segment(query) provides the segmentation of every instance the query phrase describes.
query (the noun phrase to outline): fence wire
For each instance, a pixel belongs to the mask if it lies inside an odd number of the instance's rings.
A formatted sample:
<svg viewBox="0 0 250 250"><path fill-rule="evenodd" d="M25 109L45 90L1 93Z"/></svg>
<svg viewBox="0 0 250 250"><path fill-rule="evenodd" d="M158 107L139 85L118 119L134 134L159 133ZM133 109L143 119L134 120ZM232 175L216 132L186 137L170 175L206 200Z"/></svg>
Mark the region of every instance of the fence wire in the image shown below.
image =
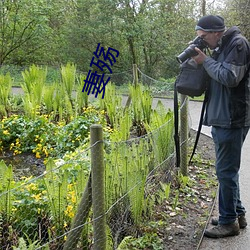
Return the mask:
<svg viewBox="0 0 250 250"><path fill-rule="evenodd" d="M61 160L48 159L45 165L40 166L43 173L37 176L15 178L15 171L1 160L0 171L1 186L0 201L0 249L50 249L54 250L61 249L92 249L94 243L93 238L93 224L101 218L93 219L91 189L91 172L90 151L92 147L79 149L74 152L74 157L67 155ZM107 239L106 238L107 249L117 249L126 237L135 236L143 232L138 232L138 225L154 216L154 205L161 196L161 183L171 183L175 162L175 157L173 135L173 116L168 121L158 128L143 136L123 141L114 142L104 138L105 184L105 208ZM144 80L151 81L156 81L140 72ZM69 235L73 236L70 244L66 245ZM16 182L21 184L14 188Z"/></svg>
<svg viewBox="0 0 250 250"><path fill-rule="evenodd" d="M137 68L140 78L139 80L143 85L148 86L155 95L162 95L169 96L173 95L174 87L174 82L166 79L157 80L145 74L138 68Z"/></svg>
<svg viewBox="0 0 250 250"><path fill-rule="evenodd" d="M15 188L11 188L14 176L8 173L8 169L3 162L1 168L5 175L2 187L6 190L0 194L1 214L0 226L1 234L1 249L11 249L15 246L32 243L35 249L62 249L69 233L80 228L82 232L77 242L77 249L91 249L93 233L93 222L91 209L85 208L88 218L75 228L70 228L75 216L84 190L88 187L87 183L91 169L89 163L90 148L76 153L81 154L81 158L77 161L72 160L48 161L43 174L35 177L24 178L20 180L21 184ZM143 137L121 142L105 142L105 183L107 227L108 235L112 249L116 249L124 237L136 233L136 228L143 218L147 210L151 210L146 217L153 216L152 196L159 187L159 183L169 180L171 171L174 165L173 146L173 140L165 141L163 136L171 125L167 123L157 130ZM158 157L166 158L160 163Z"/></svg>

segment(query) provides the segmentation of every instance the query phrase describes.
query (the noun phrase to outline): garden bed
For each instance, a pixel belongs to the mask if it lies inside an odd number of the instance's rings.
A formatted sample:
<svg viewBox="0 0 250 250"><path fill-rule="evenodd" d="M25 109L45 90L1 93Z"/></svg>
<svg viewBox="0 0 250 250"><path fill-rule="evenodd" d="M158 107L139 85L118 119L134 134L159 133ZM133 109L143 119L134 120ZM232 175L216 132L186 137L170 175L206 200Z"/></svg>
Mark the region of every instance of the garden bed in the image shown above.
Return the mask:
<svg viewBox="0 0 250 250"><path fill-rule="evenodd" d="M179 194L179 204L176 211L173 210L170 204L166 204L158 208L162 213L167 215L167 226L159 230L163 234L164 243L164 249L175 250L185 249L190 250L198 249L199 245L201 242L206 224L209 218L210 213L213 208L214 203L217 191L217 180L215 175L214 160L215 160L213 140L205 135L201 134L197 150L198 157L195 157L194 163L189 168L189 172L188 174L192 181L191 186L187 185ZM191 130L191 136L194 137L194 132Z"/></svg>

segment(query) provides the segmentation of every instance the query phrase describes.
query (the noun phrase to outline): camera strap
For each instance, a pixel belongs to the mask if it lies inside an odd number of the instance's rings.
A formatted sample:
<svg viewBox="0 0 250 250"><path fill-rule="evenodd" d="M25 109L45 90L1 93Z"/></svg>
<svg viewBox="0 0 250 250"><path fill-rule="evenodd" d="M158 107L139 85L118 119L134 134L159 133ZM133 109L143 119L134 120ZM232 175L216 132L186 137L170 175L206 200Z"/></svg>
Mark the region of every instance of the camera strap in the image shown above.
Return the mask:
<svg viewBox="0 0 250 250"><path fill-rule="evenodd" d="M178 108L179 110L178 101L178 94L176 86L176 82L174 85L174 126L175 130L174 139L175 143L176 157L176 167L179 168L180 166L180 148L179 131L179 115Z"/></svg>
<svg viewBox="0 0 250 250"><path fill-rule="evenodd" d="M193 156L194 156L198 143L202 127L203 119L204 115L207 102L207 97L208 91L205 91L205 94L202 106L200 117L198 128L196 135L196 137L192 153L190 157L189 164L191 164Z"/></svg>

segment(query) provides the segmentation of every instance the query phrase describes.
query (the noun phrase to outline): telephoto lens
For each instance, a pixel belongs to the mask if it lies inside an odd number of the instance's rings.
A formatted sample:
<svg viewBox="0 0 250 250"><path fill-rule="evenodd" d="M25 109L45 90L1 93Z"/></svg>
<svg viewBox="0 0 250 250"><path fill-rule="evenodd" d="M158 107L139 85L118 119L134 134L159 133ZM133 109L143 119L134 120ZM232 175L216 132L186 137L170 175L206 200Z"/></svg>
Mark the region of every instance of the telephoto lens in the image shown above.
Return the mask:
<svg viewBox="0 0 250 250"><path fill-rule="evenodd" d="M188 59L198 54L195 50L195 47L200 48L198 49L202 50L206 48L207 48L207 44L201 37L197 36L183 52L176 57L178 62L181 63L182 63Z"/></svg>

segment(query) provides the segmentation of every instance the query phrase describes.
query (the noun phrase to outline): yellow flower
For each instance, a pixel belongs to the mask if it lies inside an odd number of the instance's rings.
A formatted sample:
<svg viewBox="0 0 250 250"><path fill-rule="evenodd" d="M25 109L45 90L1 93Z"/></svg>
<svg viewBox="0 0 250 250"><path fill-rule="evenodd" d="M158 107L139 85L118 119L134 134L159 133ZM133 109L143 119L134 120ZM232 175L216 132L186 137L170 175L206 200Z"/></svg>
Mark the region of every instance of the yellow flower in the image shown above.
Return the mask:
<svg viewBox="0 0 250 250"><path fill-rule="evenodd" d="M43 150L42 150L46 157L48 157L48 152L46 147L43 147Z"/></svg>
<svg viewBox="0 0 250 250"><path fill-rule="evenodd" d="M106 111L105 113L105 110L101 110L100 113L101 115L105 115Z"/></svg>
<svg viewBox="0 0 250 250"><path fill-rule="evenodd" d="M74 195L72 195L71 199L72 203L76 203L76 196Z"/></svg>
<svg viewBox="0 0 250 250"><path fill-rule="evenodd" d="M33 183L30 183L30 184L26 186L26 189L29 191L33 191L37 190L37 185Z"/></svg>
<svg viewBox="0 0 250 250"><path fill-rule="evenodd" d="M17 211L17 208L13 207L12 209L12 213L13 212Z"/></svg>
<svg viewBox="0 0 250 250"><path fill-rule="evenodd" d="M20 151L16 149L16 151L15 149L13 155L17 155L20 154Z"/></svg>
<svg viewBox="0 0 250 250"><path fill-rule="evenodd" d="M15 144L13 143L11 143L10 148L10 150L12 150Z"/></svg>
<svg viewBox="0 0 250 250"><path fill-rule="evenodd" d="M38 152L36 152L36 158L41 158L40 153Z"/></svg>
<svg viewBox="0 0 250 250"><path fill-rule="evenodd" d="M41 193L38 194L34 195L31 196L37 201L40 201L41 199Z"/></svg>
<svg viewBox="0 0 250 250"><path fill-rule="evenodd" d="M10 134L8 130L4 130L3 133L5 135L9 135Z"/></svg>
<svg viewBox="0 0 250 250"><path fill-rule="evenodd" d="M72 218L74 217L73 206L72 205L68 205L66 209L66 211L64 211L65 215L70 216L68 217Z"/></svg>

